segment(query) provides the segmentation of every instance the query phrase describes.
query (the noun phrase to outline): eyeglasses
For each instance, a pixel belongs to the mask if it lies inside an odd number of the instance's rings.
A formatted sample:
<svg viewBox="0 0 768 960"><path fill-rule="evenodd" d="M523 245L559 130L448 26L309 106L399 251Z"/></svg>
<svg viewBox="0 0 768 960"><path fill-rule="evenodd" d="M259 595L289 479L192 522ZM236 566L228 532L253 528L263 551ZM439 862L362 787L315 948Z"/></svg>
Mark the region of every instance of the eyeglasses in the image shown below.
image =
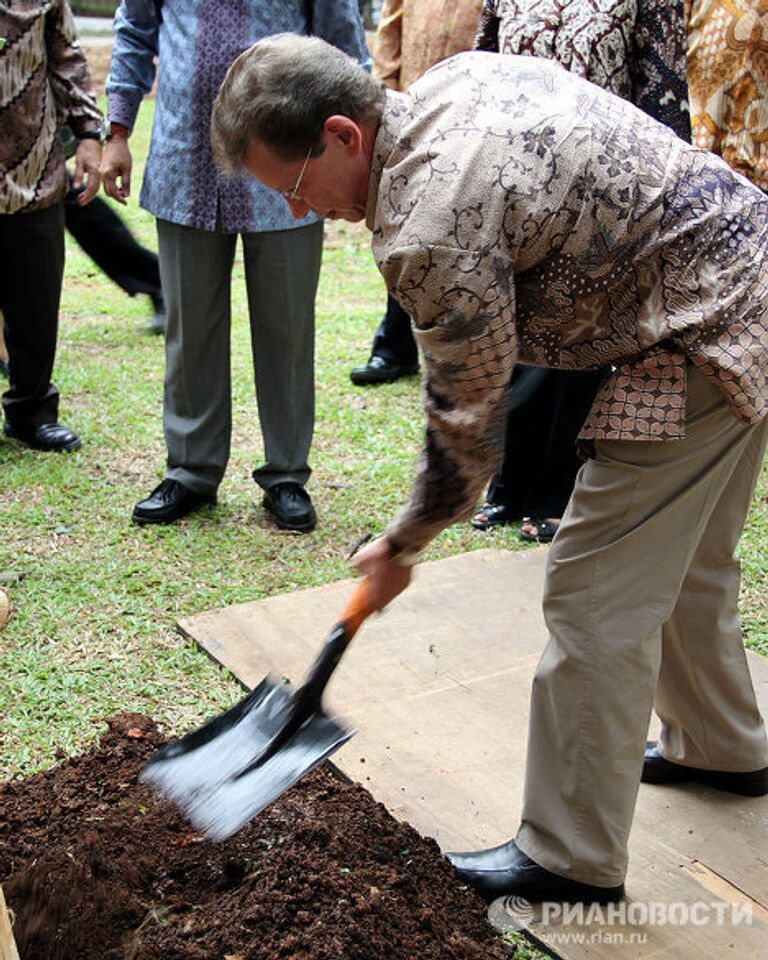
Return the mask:
<svg viewBox="0 0 768 960"><path fill-rule="evenodd" d="M302 180L312 153L313 147L311 146L308 151L295 184L291 189L283 191L281 192L285 199L293 201L297 201L301 200L300 191Z"/></svg>

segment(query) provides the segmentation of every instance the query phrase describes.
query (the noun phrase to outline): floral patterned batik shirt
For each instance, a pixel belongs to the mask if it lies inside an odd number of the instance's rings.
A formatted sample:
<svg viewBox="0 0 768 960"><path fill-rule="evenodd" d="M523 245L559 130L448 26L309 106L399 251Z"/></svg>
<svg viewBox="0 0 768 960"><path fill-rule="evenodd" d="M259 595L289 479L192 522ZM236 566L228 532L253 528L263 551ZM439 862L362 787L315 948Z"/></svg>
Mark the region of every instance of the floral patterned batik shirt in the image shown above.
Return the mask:
<svg viewBox="0 0 768 960"><path fill-rule="evenodd" d="M508 54L535 56L555 60L572 72L635 104L651 116L663 122L685 139L690 139L686 69L686 33L682 0L485 0L475 44L477 49Z"/></svg>
<svg viewBox="0 0 768 960"><path fill-rule="evenodd" d="M768 0L686 0L688 23L688 70L693 138L694 144L718 153L734 168L749 178L763 190L768 190Z"/></svg>
<svg viewBox="0 0 768 960"><path fill-rule="evenodd" d="M748 425L766 415L768 198L716 156L689 145L636 107L543 59L468 52L434 67L405 94L390 93L375 144L367 214L376 260L389 289L410 315L426 363L427 438L412 499L387 535L404 556L418 552L442 528L469 515L502 453L505 391L515 362L565 369L614 368L599 392L582 432L582 439L666 441L684 436L686 363L694 363L722 392L737 419Z"/></svg>

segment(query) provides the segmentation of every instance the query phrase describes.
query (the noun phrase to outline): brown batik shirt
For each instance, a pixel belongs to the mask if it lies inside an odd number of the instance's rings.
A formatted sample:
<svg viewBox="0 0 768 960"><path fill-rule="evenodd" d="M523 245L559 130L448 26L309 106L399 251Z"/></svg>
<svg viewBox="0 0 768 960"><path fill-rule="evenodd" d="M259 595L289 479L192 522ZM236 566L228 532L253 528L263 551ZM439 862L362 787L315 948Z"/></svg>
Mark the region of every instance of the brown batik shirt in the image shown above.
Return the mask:
<svg viewBox="0 0 768 960"><path fill-rule="evenodd" d="M720 154L729 164L764 190L768 190L768 0L685 0L688 30L688 73L693 141L697 145Z"/></svg>
<svg viewBox="0 0 768 960"><path fill-rule="evenodd" d="M426 440L411 501L387 534L403 555L416 553L449 523L468 517L502 453L505 393L515 362L565 369L614 368L599 391L580 436L590 439L664 441L684 436L686 362L692 362L721 389L736 418L748 425L766 415L768 199L717 157L690 146L630 104L544 60L487 53L461 54L432 69L405 94L390 93L375 144L367 214L376 260L389 289L411 316L425 362Z"/></svg>
<svg viewBox="0 0 768 960"><path fill-rule="evenodd" d="M62 0L35 2L0 3L0 215L27 212L48 207L62 198L67 188L63 149L59 135L60 126L69 125L76 134L99 130L102 117L97 105L84 54L77 40L74 21L68 4Z"/></svg>
<svg viewBox="0 0 768 960"><path fill-rule="evenodd" d="M404 90L430 67L448 57L472 48L477 29L482 0L384 0L373 46L373 72L391 89Z"/></svg>

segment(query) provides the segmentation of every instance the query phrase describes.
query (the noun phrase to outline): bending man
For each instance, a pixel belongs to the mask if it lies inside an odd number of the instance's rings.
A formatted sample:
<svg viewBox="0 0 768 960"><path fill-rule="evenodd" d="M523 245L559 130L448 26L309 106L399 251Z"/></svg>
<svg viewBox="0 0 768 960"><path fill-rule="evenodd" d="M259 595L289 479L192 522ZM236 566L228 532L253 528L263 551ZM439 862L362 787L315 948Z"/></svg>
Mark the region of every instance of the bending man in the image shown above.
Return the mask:
<svg viewBox="0 0 768 960"><path fill-rule="evenodd" d="M441 529L468 516L501 455L506 390L515 362L568 369L616 368L599 391L580 436L590 453L549 556L543 611L551 635L534 679L522 823L514 839L494 850L450 855L461 876L490 898L509 893L533 899L614 900L623 894L629 832L641 776L658 781L701 779L739 793L768 793L768 746L741 643L736 610L739 576L733 554L752 496L766 441L768 200L718 158L692 147L633 106L544 60L463 53L430 70L404 94L384 91L351 60L318 41L282 36L256 44L232 65L212 116L215 148L224 166L245 169L284 195L296 218L309 212L368 222L376 260L390 290L411 316L426 364L426 438L411 499L383 536L358 554L357 567L372 578L379 607L407 587L412 562ZM664 722L658 750L643 756L653 703Z"/></svg>

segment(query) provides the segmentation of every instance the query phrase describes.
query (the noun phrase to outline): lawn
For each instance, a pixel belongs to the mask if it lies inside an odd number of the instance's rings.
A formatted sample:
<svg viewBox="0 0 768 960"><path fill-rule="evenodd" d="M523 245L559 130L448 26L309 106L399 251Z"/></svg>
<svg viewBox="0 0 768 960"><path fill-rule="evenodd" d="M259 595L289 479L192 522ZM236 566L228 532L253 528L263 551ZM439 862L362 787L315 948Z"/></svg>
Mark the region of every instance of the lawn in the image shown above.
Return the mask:
<svg viewBox="0 0 768 960"><path fill-rule="evenodd" d="M308 537L278 533L265 515L250 473L263 457L253 390L242 261L235 264L232 348L234 430L232 456L216 509L206 509L171 527L139 528L129 522L132 508L163 476L164 447L161 426L163 343L145 332L150 310L146 298L130 299L103 277L73 243L69 242L56 379L62 395L61 420L82 434L83 450L73 455L43 455L0 440L2 476L0 579L11 592L16 613L0 639L2 739L0 743L0 779L25 775L83 747L97 735L100 718L119 710L145 711L174 731L183 731L230 704L241 693L235 681L175 632L175 620L204 610L333 581L349 575L348 551L360 534L380 532L405 497L421 435L420 395L416 380L364 391L349 384L348 369L364 359L384 304L384 287L375 269L363 227L329 224L318 304L317 367L317 421L310 486L319 514L319 528ZM764 470L743 543L744 574L743 619L748 645L768 654L768 614L765 603L768 532L768 474ZM429 550L430 559L491 545L519 549L514 529L483 535L465 525L447 530ZM138 164L127 220L144 244L155 247L153 219L138 207L138 191L151 120L151 104L146 104L132 143ZM318 623L318 642L328 625Z"/></svg>

